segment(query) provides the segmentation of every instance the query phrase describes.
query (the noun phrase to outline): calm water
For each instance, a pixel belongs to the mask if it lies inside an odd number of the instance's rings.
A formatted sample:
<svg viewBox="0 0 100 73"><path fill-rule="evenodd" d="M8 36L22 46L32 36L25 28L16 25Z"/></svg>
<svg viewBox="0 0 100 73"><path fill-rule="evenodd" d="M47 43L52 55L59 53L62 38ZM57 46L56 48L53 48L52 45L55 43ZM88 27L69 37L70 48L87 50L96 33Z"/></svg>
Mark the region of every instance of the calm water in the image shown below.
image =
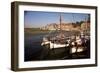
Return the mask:
<svg viewBox="0 0 100 73"><path fill-rule="evenodd" d="M24 40L25 44L24 42L25 46L25 61L32 60L38 60L40 58L38 58L40 55L41 51L43 47L42 48L41 44L43 37L48 33L42 34L44 33L40 34L30 35L25 35L25 42Z"/></svg>

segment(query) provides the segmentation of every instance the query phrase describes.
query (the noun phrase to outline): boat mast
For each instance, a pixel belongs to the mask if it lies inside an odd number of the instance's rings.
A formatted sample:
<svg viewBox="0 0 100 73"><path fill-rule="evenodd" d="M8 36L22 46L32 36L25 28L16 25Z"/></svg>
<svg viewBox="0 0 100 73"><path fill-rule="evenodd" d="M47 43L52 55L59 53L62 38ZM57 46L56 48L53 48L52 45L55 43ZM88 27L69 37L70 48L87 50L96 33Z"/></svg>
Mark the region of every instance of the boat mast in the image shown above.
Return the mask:
<svg viewBox="0 0 100 73"><path fill-rule="evenodd" d="M60 30L62 30L62 27L61 29L62 26L61 27L62 24L62 18L60 13Z"/></svg>

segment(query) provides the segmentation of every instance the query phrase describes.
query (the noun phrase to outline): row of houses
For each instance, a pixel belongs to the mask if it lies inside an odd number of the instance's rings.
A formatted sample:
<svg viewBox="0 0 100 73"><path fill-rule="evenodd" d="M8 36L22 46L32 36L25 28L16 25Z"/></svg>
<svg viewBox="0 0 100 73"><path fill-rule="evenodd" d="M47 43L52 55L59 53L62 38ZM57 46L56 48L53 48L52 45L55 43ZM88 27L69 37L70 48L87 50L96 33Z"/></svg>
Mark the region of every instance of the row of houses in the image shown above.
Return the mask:
<svg viewBox="0 0 100 73"><path fill-rule="evenodd" d="M79 24L67 23L62 23L61 25L59 24L54 23L50 24L47 24L46 26L39 28L42 30L59 30L62 29L60 30L72 31L74 30L79 31L90 30L90 22L83 22L80 26Z"/></svg>

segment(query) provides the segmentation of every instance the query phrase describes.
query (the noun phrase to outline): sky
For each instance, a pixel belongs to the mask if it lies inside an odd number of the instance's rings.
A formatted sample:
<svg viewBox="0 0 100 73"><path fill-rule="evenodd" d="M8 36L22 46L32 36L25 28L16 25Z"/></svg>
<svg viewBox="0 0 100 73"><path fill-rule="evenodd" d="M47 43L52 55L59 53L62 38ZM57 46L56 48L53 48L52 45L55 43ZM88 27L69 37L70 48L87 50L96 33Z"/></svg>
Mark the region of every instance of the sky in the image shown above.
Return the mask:
<svg viewBox="0 0 100 73"><path fill-rule="evenodd" d="M60 23L59 19L60 21L60 14L62 17L62 22L65 23L70 23L80 21L84 21L88 19L88 14L78 13L69 13L65 12L67 13L53 12L47 12L33 11L24 11L24 24L25 28L37 28L42 27L48 24L55 23Z"/></svg>

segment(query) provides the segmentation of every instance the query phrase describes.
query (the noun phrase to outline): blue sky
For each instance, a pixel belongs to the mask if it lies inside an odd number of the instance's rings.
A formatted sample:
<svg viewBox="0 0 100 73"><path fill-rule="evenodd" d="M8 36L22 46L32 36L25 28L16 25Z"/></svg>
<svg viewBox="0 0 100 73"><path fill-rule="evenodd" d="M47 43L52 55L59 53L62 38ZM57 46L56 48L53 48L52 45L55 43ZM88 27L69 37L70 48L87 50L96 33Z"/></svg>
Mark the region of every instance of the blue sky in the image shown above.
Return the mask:
<svg viewBox="0 0 100 73"><path fill-rule="evenodd" d="M67 13L53 12L47 12L33 11L24 11L24 22L25 28L38 28L46 25L52 23L59 23L60 15L61 13L62 17L62 22L67 23L75 22L80 21L86 21L84 20L88 19L88 14L78 13Z"/></svg>

